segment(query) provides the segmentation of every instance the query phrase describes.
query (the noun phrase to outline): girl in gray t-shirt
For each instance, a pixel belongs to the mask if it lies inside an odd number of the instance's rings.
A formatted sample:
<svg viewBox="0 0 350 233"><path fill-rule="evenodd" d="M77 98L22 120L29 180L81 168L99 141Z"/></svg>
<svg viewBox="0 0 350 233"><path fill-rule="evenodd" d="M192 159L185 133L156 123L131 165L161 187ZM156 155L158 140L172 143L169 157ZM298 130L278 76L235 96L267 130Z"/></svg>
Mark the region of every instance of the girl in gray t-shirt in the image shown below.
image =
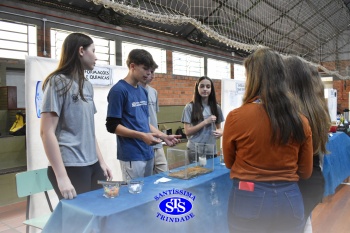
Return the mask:
<svg viewBox="0 0 350 233"><path fill-rule="evenodd" d="M195 158L194 157L195 143L214 144L214 154L216 154L216 140L221 137L223 132L221 127L221 123L225 120L224 119L221 108L217 103L216 98L215 91L213 83L211 79L205 76L199 78L195 85L194 96L192 101L185 106L182 116L181 122L184 123L184 129L188 139L187 147L189 151L189 157L190 163L194 162Z"/></svg>
<svg viewBox="0 0 350 233"><path fill-rule="evenodd" d="M99 149L95 136L94 114L97 112L93 100L93 88L91 83L85 79L84 70L93 70L96 60L95 47L91 38L85 34L79 33L71 33L65 40L63 44L61 58L57 69L50 74L48 76L43 83L43 103L41 111L41 127L40 132L45 152L50 164L48 168L48 177L59 199L72 199L78 194L101 188L101 186L97 184L97 180L108 179L112 179L112 175L111 171L106 164Z"/></svg>

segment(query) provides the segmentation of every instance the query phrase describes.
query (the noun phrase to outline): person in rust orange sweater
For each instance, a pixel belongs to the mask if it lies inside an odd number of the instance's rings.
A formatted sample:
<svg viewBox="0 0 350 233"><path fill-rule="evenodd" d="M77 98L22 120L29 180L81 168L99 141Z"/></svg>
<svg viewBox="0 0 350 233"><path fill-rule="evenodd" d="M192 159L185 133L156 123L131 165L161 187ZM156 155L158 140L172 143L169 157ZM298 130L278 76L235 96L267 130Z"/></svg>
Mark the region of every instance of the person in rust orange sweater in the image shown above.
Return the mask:
<svg viewBox="0 0 350 233"><path fill-rule="evenodd" d="M275 233L279 232L290 233L302 232L304 224L304 208L301 194L297 182L301 178L306 179L310 177L312 170L313 148L311 129L307 118L300 113L296 99L290 92L286 84L286 73L282 58L278 53L266 48L260 48L245 59L244 64L246 71L246 80L245 93L242 106L231 111L228 115L225 123L223 137L223 151L226 167L230 169L230 178L234 180L228 205L228 221L230 231L235 233L244 232Z"/></svg>

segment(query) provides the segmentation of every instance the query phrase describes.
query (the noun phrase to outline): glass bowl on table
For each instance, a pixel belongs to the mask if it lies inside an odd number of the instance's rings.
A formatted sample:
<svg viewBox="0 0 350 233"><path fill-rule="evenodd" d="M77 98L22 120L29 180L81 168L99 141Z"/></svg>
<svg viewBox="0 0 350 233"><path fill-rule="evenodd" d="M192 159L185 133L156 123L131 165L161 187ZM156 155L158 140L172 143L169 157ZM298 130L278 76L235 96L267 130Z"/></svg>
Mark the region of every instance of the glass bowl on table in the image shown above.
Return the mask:
<svg viewBox="0 0 350 233"><path fill-rule="evenodd" d="M104 195L102 196L105 196L107 198L113 198L118 196L119 194L119 188L120 188L118 183L114 183L116 184L104 184L103 187L104 191Z"/></svg>
<svg viewBox="0 0 350 233"><path fill-rule="evenodd" d="M103 187L103 196L107 198L114 198L118 196L119 194L120 184L121 186L120 182L114 181L98 181L98 184L101 184Z"/></svg>
<svg viewBox="0 0 350 233"><path fill-rule="evenodd" d="M139 180L131 180L129 181L128 182L128 189L129 193L135 194L140 193L142 192L143 184L144 184L143 181Z"/></svg>

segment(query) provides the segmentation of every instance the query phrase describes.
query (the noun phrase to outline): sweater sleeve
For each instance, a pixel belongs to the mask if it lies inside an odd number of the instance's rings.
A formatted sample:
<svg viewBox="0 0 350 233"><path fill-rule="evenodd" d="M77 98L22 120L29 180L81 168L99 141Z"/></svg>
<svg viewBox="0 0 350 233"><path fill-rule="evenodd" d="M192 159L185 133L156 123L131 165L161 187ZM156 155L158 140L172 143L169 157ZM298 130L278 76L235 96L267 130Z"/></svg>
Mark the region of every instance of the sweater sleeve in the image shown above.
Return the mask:
<svg viewBox="0 0 350 233"><path fill-rule="evenodd" d="M222 144L223 148L224 160L225 164L228 169L231 169L235 161L236 155L235 139L234 128L235 130L234 123L235 122L232 110L228 115L226 120L225 123L223 133L223 140Z"/></svg>
<svg viewBox="0 0 350 233"><path fill-rule="evenodd" d="M312 173L313 159L313 147L312 136L312 132L307 119L305 117L304 120L304 130L306 138L304 142L300 147L298 158L298 170L297 172L300 178L305 179L309 178L310 177Z"/></svg>

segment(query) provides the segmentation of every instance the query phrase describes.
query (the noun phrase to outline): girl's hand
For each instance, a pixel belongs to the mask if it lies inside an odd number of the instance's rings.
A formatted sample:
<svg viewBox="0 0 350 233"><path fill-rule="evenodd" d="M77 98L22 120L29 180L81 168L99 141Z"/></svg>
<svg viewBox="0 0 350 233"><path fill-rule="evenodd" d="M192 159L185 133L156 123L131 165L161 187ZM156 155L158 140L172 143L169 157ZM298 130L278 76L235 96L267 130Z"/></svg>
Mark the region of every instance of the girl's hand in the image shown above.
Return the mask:
<svg viewBox="0 0 350 233"><path fill-rule="evenodd" d="M105 176L107 181L112 180L113 180L113 177L111 169L106 165L106 163L101 164L100 162L101 169L103 170L104 176Z"/></svg>
<svg viewBox="0 0 350 233"><path fill-rule="evenodd" d="M207 119L204 120L206 124L210 124L216 121L216 116L214 115L209 116Z"/></svg>
<svg viewBox="0 0 350 233"><path fill-rule="evenodd" d="M57 178L58 187L61 193L61 194L64 198L65 199L72 199L77 196L76 191L73 185L72 185L70 180L68 176L60 178Z"/></svg>
<svg viewBox="0 0 350 233"><path fill-rule="evenodd" d="M215 129L217 130L213 131L213 134L215 138L220 138L222 136L223 132L223 130L221 129Z"/></svg>

